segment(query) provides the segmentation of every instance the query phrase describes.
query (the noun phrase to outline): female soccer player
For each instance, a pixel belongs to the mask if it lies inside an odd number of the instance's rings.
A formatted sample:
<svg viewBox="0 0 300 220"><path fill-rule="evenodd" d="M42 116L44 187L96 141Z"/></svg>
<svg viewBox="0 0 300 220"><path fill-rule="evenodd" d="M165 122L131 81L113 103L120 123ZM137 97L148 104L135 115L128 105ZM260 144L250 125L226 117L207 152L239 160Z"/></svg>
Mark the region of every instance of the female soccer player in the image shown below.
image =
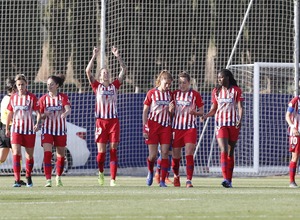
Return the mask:
<svg viewBox="0 0 300 220"><path fill-rule="evenodd" d="M26 77L22 74L20 74L15 77L17 92L11 95L9 104L8 104L7 108L9 112L8 113L6 124L6 136L9 137L11 136L12 152L13 156L13 166L15 181L13 187L21 187L20 178L20 174L21 168L20 164L21 152L21 146L25 147L26 155L26 171L27 187L32 187L33 185L31 175L34 163L33 155L34 151L36 133L40 120L40 115L37 97L31 93L27 89L27 82ZM37 112L36 113L37 119L35 125L32 116L33 111ZM12 120L12 125L10 129L10 123Z"/></svg>
<svg viewBox="0 0 300 220"><path fill-rule="evenodd" d="M216 125L216 131L217 141L220 148L221 154L220 162L223 176L224 180L222 183L223 187L228 188L232 188L232 177L234 166L234 149L238 140L241 124L243 113L243 108L242 101L243 103L242 90L238 86L236 81L233 76L232 72L227 69L222 69L218 74L218 81L219 85L213 89L212 96L212 105L210 110L207 114L202 117L202 120L215 115Z"/></svg>
<svg viewBox="0 0 300 220"><path fill-rule="evenodd" d="M186 167L186 188L193 187L192 182L193 173L194 169L194 161L193 156L197 140L197 133L196 116L203 116L203 108L204 104L202 98L200 94L191 88L190 83L190 78L189 74L185 72L181 72L179 75L179 88L173 92L173 98L175 106L175 111L173 116L172 127L173 136L172 153L172 167L174 175L174 180L173 182L175 187L180 187L180 180L179 171L182 147L186 146L185 147Z"/></svg>
<svg viewBox="0 0 300 220"><path fill-rule="evenodd" d="M149 154L147 159L148 173L146 182L148 186L151 186L153 182L153 171L154 165L158 152L158 143L161 147L161 174L160 187L167 187L165 181L168 170L169 164L168 158L169 148L171 140L171 111L174 111L174 105L172 105L172 94L169 89L173 80L172 76L167 70L163 70L159 75L156 81L156 87L148 91L146 97L144 101L143 116L142 118L143 122L143 136L148 147Z"/></svg>
<svg viewBox="0 0 300 220"><path fill-rule="evenodd" d="M71 109L69 99L67 95L59 92L58 89L63 85L65 78L63 75L59 76L53 76L48 77L47 84L48 93L42 96L39 101L42 122L41 142L44 149L44 172L46 179L46 183L45 187L51 187L52 185L51 177L52 171L52 149L54 145L56 148L56 154L57 158L56 163L56 186L63 186L61 179L64 167L65 155L65 148L67 144L67 132L66 117L71 114Z"/></svg>
<svg viewBox="0 0 300 220"><path fill-rule="evenodd" d="M119 120L117 114L117 92L121 85L125 77L125 74L127 70L125 65L116 47L112 47L112 52L115 56L119 62L121 66L121 71L119 74L118 78L111 83L110 80L110 75L107 69L105 68L100 69L100 76L98 81L94 78L91 72L93 67L94 60L96 59L98 53L98 49L94 48L92 57L86 69L86 73L89 81L94 92L96 96L96 101L95 114L96 120L95 141L96 141L98 150L97 161L99 172L99 176L98 181L101 187L104 185L104 166L106 155L106 146L109 141L110 143L110 171L111 177L110 186L116 186L117 160L118 162L117 153L117 147L120 140L120 125Z"/></svg>
<svg viewBox="0 0 300 220"><path fill-rule="evenodd" d="M300 150L300 131L299 127L300 123L300 114L299 109L300 105L300 100L299 96L296 96L289 102L288 107L286 114L286 120L289 126L289 146L290 144L289 151L291 152L292 156L291 160L289 164L290 185L288 185L292 188L297 188L298 186L295 181L295 177L297 168L297 163L299 158Z"/></svg>

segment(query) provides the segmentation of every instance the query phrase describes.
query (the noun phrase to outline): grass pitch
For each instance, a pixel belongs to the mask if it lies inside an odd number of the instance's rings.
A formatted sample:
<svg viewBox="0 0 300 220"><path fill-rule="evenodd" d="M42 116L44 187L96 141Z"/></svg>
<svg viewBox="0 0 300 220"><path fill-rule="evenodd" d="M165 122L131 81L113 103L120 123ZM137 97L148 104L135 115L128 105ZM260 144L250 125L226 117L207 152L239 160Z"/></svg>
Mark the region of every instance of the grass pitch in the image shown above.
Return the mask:
<svg viewBox="0 0 300 220"><path fill-rule="evenodd" d="M300 188L292 189L288 187L289 177L247 178L235 178L233 188L227 189L221 186L221 178L205 178L197 177L193 179L194 188L176 187L161 188L155 183L150 187L146 186L144 177L117 177L118 187L109 187L109 177L105 177L105 186L99 187L96 176L62 176L64 186L60 187L44 188L45 180L43 176L33 176L34 187L30 188L25 187L17 188L12 188L13 176L0 176L0 219L31 219L116 219L214 219L286 219L298 219L300 215L299 203L300 199ZM184 181L182 176L182 186ZM55 177L52 182L55 183Z"/></svg>

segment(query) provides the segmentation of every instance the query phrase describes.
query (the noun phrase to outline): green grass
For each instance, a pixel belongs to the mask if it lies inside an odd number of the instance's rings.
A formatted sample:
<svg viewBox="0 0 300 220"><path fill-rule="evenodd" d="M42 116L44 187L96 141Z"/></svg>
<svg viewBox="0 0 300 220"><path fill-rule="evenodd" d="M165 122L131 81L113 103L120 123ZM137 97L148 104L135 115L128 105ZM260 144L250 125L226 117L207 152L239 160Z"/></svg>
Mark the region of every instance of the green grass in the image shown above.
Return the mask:
<svg viewBox="0 0 300 220"><path fill-rule="evenodd" d="M221 178L207 178L195 177L193 181L194 187L188 189L184 187L176 188L171 186L167 188L160 188L155 183L150 187L146 187L145 178L133 177L117 177L118 187L109 187L109 177L105 177L106 185L102 187L98 185L96 176L78 176L74 177L66 176L62 177L64 187L44 188L45 180L43 176L33 176L34 188L25 187L17 188L12 188L13 176L0 176L0 219L77 219L202 219L273 219L298 219L300 215L299 203L300 199L300 189L292 189L288 187L289 177L281 177L257 178L234 178L234 188L228 189L221 187Z"/></svg>

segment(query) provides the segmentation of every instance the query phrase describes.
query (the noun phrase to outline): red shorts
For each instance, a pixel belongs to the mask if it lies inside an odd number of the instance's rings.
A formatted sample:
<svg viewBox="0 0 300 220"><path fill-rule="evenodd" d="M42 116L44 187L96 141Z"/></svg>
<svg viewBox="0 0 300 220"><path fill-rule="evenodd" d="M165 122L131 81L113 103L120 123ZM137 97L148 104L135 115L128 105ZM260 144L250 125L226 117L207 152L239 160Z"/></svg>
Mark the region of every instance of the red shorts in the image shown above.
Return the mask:
<svg viewBox="0 0 300 220"><path fill-rule="evenodd" d="M289 143L290 149L289 147L289 152L291 152L299 154L300 152L300 137L298 136L290 136L289 139Z"/></svg>
<svg viewBox="0 0 300 220"><path fill-rule="evenodd" d="M216 130L216 137L219 138L227 138L229 141L236 142L238 139L240 128L236 128L235 126L221 126L223 127L218 127Z"/></svg>
<svg viewBox="0 0 300 220"><path fill-rule="evenodd" d="M173 129L173 140L172 147L175 148L179 148L183 147L188 143L196 144L197 140L197 129L195 128L191 128L193 129L183 130Z"/></svg>
<svg viewBox="0 0 300 220"><path fill-rule="evenodd" d="M119 143L120 139L120 125L119 120L118 118L110 119L99 119L99 117L96 121L95 140L96 143L107 143L108 141L111 143Z"/></svg>
<svg viewBox="0 0 300 220"><path fill-rule="evenodd" d="M171 142L171 137L172 131L171 126L165 127L158 123L154 121L150 120L148 120L149 134L149 135L148 139L144 140L147 145L152 144L161 144L159 145L166 144L170 144Z"/></svg>
<svg viewBox="0 0 300 220"><path fill-rule="evenodd" d="M11 144L18 144L27 148L34 148L35 144L35 142L36 134L30 134L28 135L16 133L13 132L11 135Z"/></svg>
<svg viewBox="0 0 300 220"><path fill-rule="evenodd" d="M65 135L56 135L46 134L42 134L41 137L41 143L43 144L48 143L54 145L52 146L61 147L65 147L67 144L67 136Z"/></svg>

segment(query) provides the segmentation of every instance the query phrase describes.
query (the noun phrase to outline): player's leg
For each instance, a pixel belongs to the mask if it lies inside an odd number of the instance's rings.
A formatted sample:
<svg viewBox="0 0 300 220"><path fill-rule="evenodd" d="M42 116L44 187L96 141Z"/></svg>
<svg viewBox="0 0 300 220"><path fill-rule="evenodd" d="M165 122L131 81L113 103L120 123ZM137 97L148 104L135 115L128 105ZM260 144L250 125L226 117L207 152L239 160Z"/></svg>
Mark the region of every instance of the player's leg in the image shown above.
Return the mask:
<svg viewBox="0 0 300 220"><path fill-rule="evenodd" d="M158 149L158 157L156 163L156 169L155 176L155 180L159 185L160 181L161 167L161 158L162 160L161 155L161 147L159 144Z"/></svg>
<svg viewBox="0 0 300 220"><path fill-rule="evenodd" d="M104 167L106 156L106 143L97 143L97 148L98 152L97 157L97 162L99 174L98 181L99 185L102 186L104 185Z"/></svg>
<svg viewBox="0 0 300 220"><path fill-rule="evenodd" d="M295 177L297 169L297 163L299 159L300 145L300 137L292 136L290 136L289 141L289 150L291 153L291 159L289 165L289 169L290 185L288 185L292 188L296 188L298 187L295 180Z"/></svg>
<svg viewBox="0 0 300 220"><path fill-rule="evenodd" d="M147 185L150 186L152 185L153 181L154 166L155 162L158 152L158 144L149 144L148 147L148 152L147 163L148 173L146 181Z"/></svg>
<svg viewBox="0 0 300 220"><path fill-rule="evenodd" d="M44 174L46 179L46 183L45 187L51 187L52 185L51 179L52 171L52 145L51 143L42 143L44 151L44 160L43 158L44 165ZM43 142L43 140L41 141Z"/></svg>
<svg viewBox="0 0 300 220"><path fill-rule="evenodd" d="M13 163L13 167L15 182L13 185L13 187L21 187L20 180L21 166L20 162L21 158L21 145L19 144L12 144Z"/></svg>
<svg viewBox="0 0 300 220"><path fill-rule="evenodd" d="M56 186L60 187L63 186L61 178L64 169L65 163L65 146L61 145L63 146L57 146L56 149L56 181Z"/></svg>
<svg viewBox="0 0 300 220"><path fill-rule="evenodd" d="M173 183L175 187L180 187L180 179L179 170L180 166L181 152L181 148L179 147L174 147L173 145L172 152L172 169L174 174L174 178Z"/></svg>
<svg viewBox="0 0 300 220"><path fill-rule="evenodd" d="M116 184L117 165L118 165L117 149L118 143L111 143L110 146L110 169L111 177L110 186L115 186Z"/></svg>
<svg viewBox="0 0 300 220"><path fill-rule="evenodd" d="M32 187L33 185L31 174L33 169L34 163L34 157L33 159L34 151L34 147L25 147L26 166L26 175L27 183L27 187Z"/></svg>
<svg viewBox="0 0 300 220"><path fill-rule="evenodd" d="M186 153L186 172L187 176L186 185L187 188L193 187L192 182L193 175L194 171L194 160L193 156L195 149L195 144L193 143L186 143L185 147Z"/></svg>

